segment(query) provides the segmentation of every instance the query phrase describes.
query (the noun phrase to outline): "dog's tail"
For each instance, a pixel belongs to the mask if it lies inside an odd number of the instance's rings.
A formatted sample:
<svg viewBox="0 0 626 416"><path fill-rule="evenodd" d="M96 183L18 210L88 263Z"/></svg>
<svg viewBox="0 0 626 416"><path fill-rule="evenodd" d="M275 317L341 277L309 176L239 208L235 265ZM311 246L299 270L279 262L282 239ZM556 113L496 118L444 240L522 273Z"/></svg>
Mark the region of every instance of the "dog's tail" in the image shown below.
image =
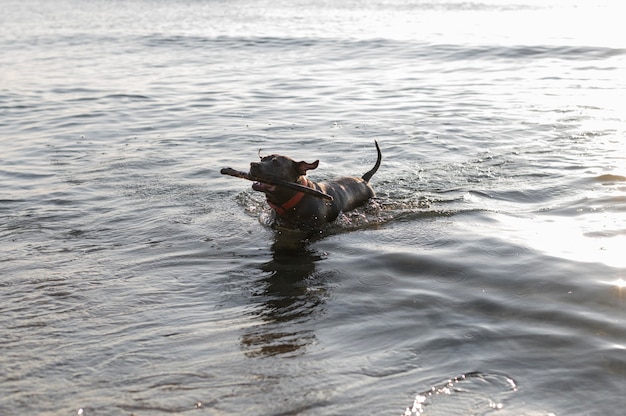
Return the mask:
<svg viewBox="0 0 626 416"><path fill-rule="evenodd" d="M377 171L380 166L382 158L382 155L378 144L375 140L375 144L377 151L377 159L376 163L373 168L363 175L362 178L363 179L368 183L371 178Z"/></svg>

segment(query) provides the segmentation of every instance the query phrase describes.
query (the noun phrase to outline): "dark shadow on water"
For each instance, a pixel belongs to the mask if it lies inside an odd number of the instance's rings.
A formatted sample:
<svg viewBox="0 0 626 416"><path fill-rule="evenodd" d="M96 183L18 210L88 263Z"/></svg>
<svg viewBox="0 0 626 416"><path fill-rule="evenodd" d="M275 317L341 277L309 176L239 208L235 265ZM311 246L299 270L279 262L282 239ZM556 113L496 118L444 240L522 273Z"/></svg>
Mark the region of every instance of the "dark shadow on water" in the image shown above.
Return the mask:
<svg viewBox="0 0 626 416"><path fill-rule="evenodd" d="M323 310L323 306L328 290L322 278L316 271L316 263L324 257L312 250L300 236L277 233L272 248L272 258L259 266L265 276L255 283L258 287L253 299L256 307L254 314L261 319L262 323L245 329L241 339L242 348L248 357L257 357L282 355L291 356L303 354L306 346L315 341L315 334L308 323L316 318Z"/></svg>

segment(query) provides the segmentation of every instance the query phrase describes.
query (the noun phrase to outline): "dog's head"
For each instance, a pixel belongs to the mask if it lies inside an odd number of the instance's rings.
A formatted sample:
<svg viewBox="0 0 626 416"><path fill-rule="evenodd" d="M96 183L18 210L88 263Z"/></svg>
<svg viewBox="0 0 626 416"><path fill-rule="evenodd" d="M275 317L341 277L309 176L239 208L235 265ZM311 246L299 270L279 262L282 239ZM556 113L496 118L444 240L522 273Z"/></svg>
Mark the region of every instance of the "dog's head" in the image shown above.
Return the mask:
<svg viewBox="0 0 626 416"><path fill-rule="evenodd" d="M278 155L270 155L261 158L260 162L252 162L250 165L250 175L262 178L271 178L291 182L297 182L301 176L306 175L307 171L318 167L319 159L312 163L308 163L303 161L297 162L289 157ZM268 196L281 190L275 186L259 182L255 182L252 186L254 190L266 193Z"/></svg>

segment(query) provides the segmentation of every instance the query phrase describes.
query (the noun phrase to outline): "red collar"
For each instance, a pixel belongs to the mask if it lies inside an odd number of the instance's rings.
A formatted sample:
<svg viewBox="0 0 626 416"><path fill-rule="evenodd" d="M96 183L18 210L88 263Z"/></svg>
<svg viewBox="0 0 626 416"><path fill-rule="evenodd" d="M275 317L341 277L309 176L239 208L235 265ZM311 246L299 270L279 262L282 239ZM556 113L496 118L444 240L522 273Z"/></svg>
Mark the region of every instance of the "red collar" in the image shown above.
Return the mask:
<svg viewBox="0 0 626 416"><path fill-rule="evenodd" d="M294 208L302 199L306 194L303 192L297 192L288 200L282 204L275 204L268 200L267 202L274 211L279 215L284 215L290 210ZM310 187L308 179L302 177L296 182L304 186Z"/></svg>

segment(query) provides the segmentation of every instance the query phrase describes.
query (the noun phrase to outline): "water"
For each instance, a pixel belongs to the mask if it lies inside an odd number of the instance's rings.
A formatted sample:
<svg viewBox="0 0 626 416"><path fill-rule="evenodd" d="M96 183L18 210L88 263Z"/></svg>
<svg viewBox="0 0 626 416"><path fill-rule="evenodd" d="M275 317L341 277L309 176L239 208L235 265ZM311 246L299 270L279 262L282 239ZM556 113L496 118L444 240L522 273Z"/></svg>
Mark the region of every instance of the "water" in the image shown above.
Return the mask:
<svg viewBox="0 0 626 416"><path fill-rule="evenodd" d="M479 2L350 1L346 2L184 1L4 1L0 22L0 178L1 299L0 414L400 415L405 414L619 415L626 404L626 256L626 152L625 137L626 49L621 13L612 2L503 1ZM277 235L267 226L268 208L246 181L220 175L220 167L243 169L261 153L279 153L322 164L308 175L313 180L364 173L375 163L374 139L382 145L383 165L372 181L379 197L366 207L346 215L306 245L292 250L290 235Z"/></svg>

